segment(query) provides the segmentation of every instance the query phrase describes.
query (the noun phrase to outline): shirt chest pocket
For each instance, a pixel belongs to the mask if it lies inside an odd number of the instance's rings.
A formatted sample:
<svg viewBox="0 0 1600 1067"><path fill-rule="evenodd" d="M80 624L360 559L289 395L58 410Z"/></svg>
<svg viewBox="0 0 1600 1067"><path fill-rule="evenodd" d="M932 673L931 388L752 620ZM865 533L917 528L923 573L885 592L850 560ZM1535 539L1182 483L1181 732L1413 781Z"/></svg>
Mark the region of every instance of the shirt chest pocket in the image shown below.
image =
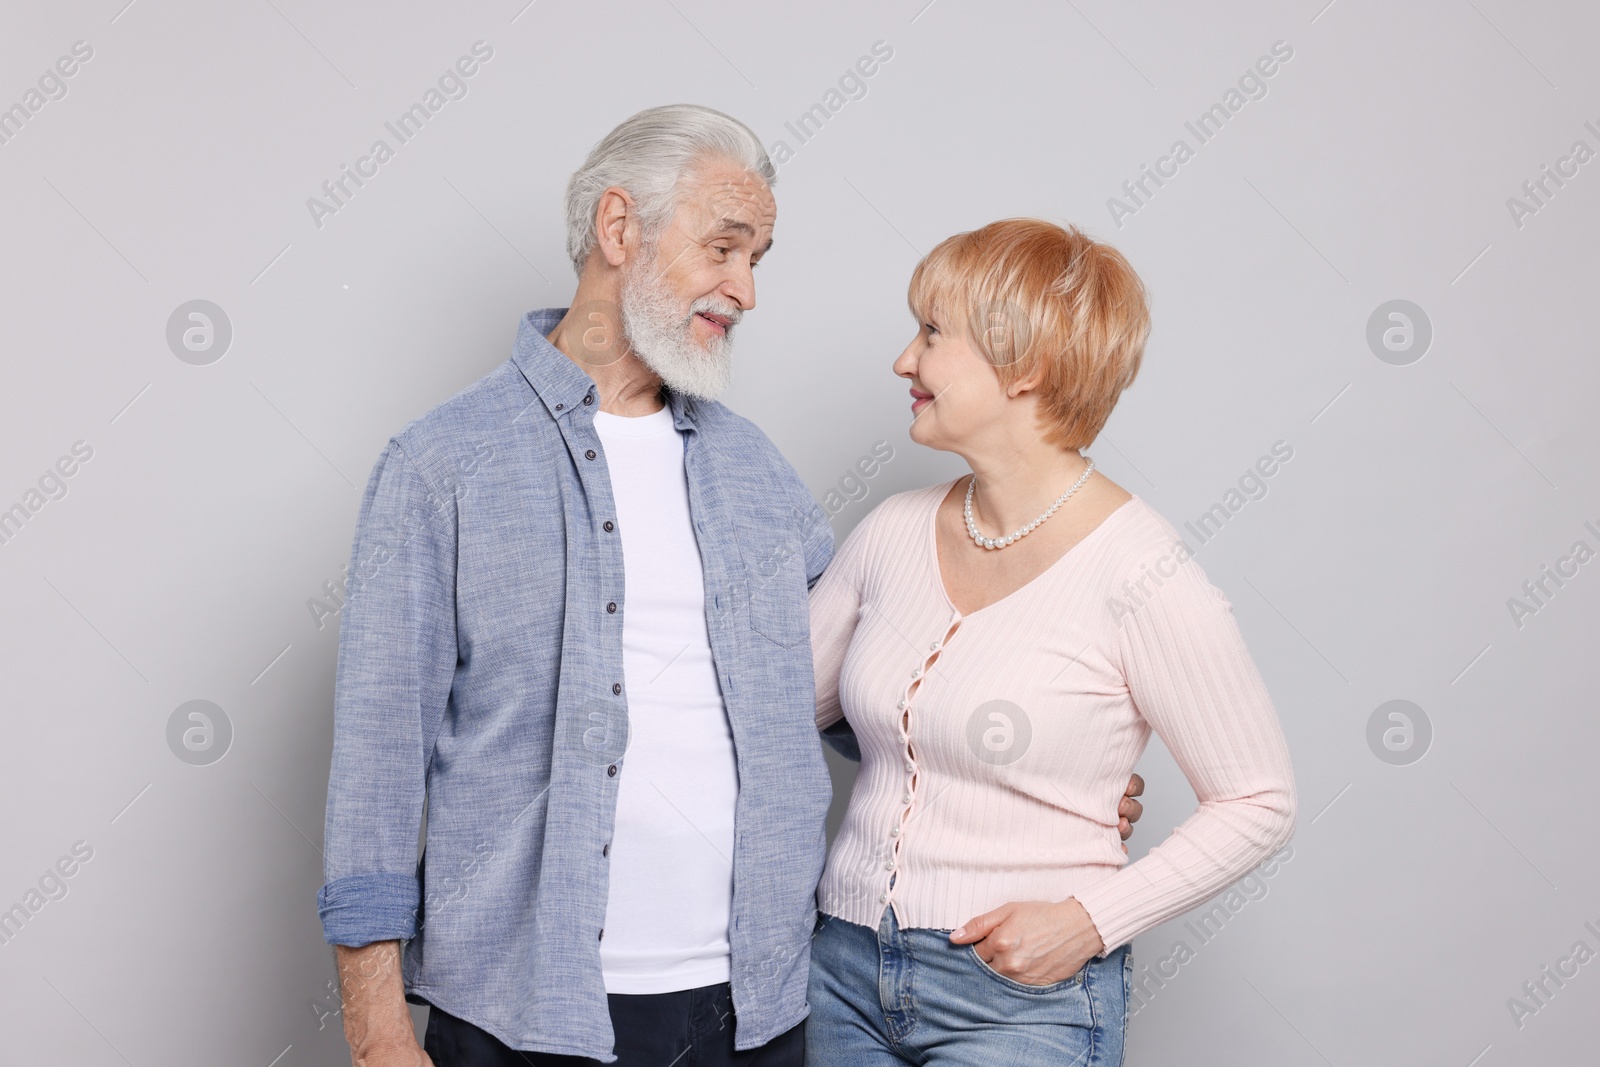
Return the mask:
<svg viewBox="0 0 1600 1067"><path fill-rule="evenodd" d="M733 527L745 571L744 596L751 628L781 647L793 647L808 637L809 620L803 547L799 532L735 521Z"/></svg>

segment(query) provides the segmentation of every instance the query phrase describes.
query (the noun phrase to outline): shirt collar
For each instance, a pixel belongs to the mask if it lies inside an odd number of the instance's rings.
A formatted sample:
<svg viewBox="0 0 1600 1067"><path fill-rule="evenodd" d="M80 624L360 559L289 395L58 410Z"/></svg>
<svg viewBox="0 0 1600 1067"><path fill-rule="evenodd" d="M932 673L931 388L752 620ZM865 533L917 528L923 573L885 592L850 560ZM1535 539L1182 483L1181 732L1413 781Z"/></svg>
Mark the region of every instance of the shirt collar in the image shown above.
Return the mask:
<svg viewBox="0 0 1600 1067"><path fill-rule="evenodd" d="M574 361L550 342L548 336L566 314L568 308L546 308L528 312L520 321L512 355L512 359L552 418L559 419L574 411L584 409L583 398L593 390L598 398L594 380ZM672 411L675 428L681 431L697 429L697 401L667 387L665 391L668 405Z"/></svg>

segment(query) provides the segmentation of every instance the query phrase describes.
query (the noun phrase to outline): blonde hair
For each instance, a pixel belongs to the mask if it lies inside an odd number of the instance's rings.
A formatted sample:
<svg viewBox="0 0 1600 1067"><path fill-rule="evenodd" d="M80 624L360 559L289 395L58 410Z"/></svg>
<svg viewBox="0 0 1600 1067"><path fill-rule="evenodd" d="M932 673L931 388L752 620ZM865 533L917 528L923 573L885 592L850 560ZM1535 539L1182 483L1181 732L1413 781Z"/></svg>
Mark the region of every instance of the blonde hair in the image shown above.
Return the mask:
<svg viewBox="0 0 1600 1067"><path fill-rule="evenodd" d="M1046 440L1074 449L1084 448L1098 436L1123 390L1133 383L1141 362L1150 324L1144 285L1121 253L1069 226L1065 228L1037 219L1016 218L999 221L943 240L914 269L907 302L920 323L935 316L952 328L964 327L970 344L997 369L1002 386L1035 377Z"/></svg>

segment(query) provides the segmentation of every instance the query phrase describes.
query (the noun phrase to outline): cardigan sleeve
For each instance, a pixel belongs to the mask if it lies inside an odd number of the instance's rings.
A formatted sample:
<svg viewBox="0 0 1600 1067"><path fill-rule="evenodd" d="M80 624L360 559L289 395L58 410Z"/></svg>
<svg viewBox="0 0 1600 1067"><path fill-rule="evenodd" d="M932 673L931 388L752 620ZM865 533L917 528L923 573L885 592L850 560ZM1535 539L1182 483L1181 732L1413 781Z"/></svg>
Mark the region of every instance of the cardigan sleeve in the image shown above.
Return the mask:
<svg viewBox="0 0 1600 1067"><path fill-rule="evenodd" d="M866 562L879 509L875 509L851 531L810 593L810 621L816 693L816 726L822 731L840 722L844 716L840 701L840 676L845 655L855 631L862 602Z"/></svg>
<svg viewBox="0 0 1600 1067"><path fill-rule="evenodd" d="M1148 854L1077 896L1102 937L1107 952L1217 894L1285 844L1293 832L1297 794L1287 745L1271 700L1234 619L1231 605L1188 554L1180 550L1175 574L1120 618L1115 653L1136 709L1166 745L1197 795L1198 809Z"/></svg>

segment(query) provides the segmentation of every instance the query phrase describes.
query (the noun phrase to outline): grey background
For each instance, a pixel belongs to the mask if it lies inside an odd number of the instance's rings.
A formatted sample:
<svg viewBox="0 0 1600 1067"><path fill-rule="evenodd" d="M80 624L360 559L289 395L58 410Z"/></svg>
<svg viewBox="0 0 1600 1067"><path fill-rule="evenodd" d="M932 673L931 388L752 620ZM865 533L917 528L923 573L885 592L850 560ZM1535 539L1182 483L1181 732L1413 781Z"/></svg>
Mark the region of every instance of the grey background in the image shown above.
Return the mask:
<svg viewBox="0 0 1600 1067"><path fill-rule="evenodd" d="M1544 1064L1593 1060L1600 963L1588 963L1519 1027L1506 1002L1600 925L1594 702L1600 563L1589 563L1519 628L1506 602L1600 523L1594 300L1600 162L1590 162L1518 227L1506 201L1600 123L1596 9L1576 2L1034 3L735 4L726 0L312 4L304 0L110 0L80 5L8 4L0 44L0 106L10 106L79 39L95 53L0 151L5 390L0 395L0 508L17 503L78 440L94 453L0 550L7 746L0 908L19 902L79 840L94 854L0 951L5 1063L306 1065L347 1063L316 911L336 637L306 607L346 563L361 484L388 435L506 359L519 314L570 297L558 201L567 177L606 129L641 107L684 99L723 108L795 151L781 170L776 250L758 273L760 308L740 327L734 407L764 427L821 497L881 438L896 455L834 519L841 539L885 495L957 475L960 461L909 443L906 386L888 367L912 332L903 292L916 258L949 233L1023 213L1077 223L1124 250L1151 290L1155 326L1141 376L1089 454L1179 526L1204 512L1280 439L1294 456L1197 556L1232 602L1291 739L1303 808L1292 856L1208 944L1177 922L1138 938L1135 957L1152 967L1182 940L1195 952L1132 1019L1129 1064ZM305 205L479 39L495 52L455 99L319 229ZM1116 225L1106 205L1279 40L1294 57L1134 215ZM1369 314L1395 298L1416 302L1432 321L1432 347L1408 366L1380 361L1365 341ZM1140 766L1151 785L1134 855L1156 843L1193 808L1193 795L1157 742ZM180 361L165 340L173 310L201 298L225 309L232 347L209 366ZM1433 725L1426 757L1397 767L1368 749L1368 717L1398 698L1415 702ZM169 717L189 700L214 701L233 728L223 759L188 763L167 746ZM894 54L806 145L784 130L881 39Z"/></svg>

